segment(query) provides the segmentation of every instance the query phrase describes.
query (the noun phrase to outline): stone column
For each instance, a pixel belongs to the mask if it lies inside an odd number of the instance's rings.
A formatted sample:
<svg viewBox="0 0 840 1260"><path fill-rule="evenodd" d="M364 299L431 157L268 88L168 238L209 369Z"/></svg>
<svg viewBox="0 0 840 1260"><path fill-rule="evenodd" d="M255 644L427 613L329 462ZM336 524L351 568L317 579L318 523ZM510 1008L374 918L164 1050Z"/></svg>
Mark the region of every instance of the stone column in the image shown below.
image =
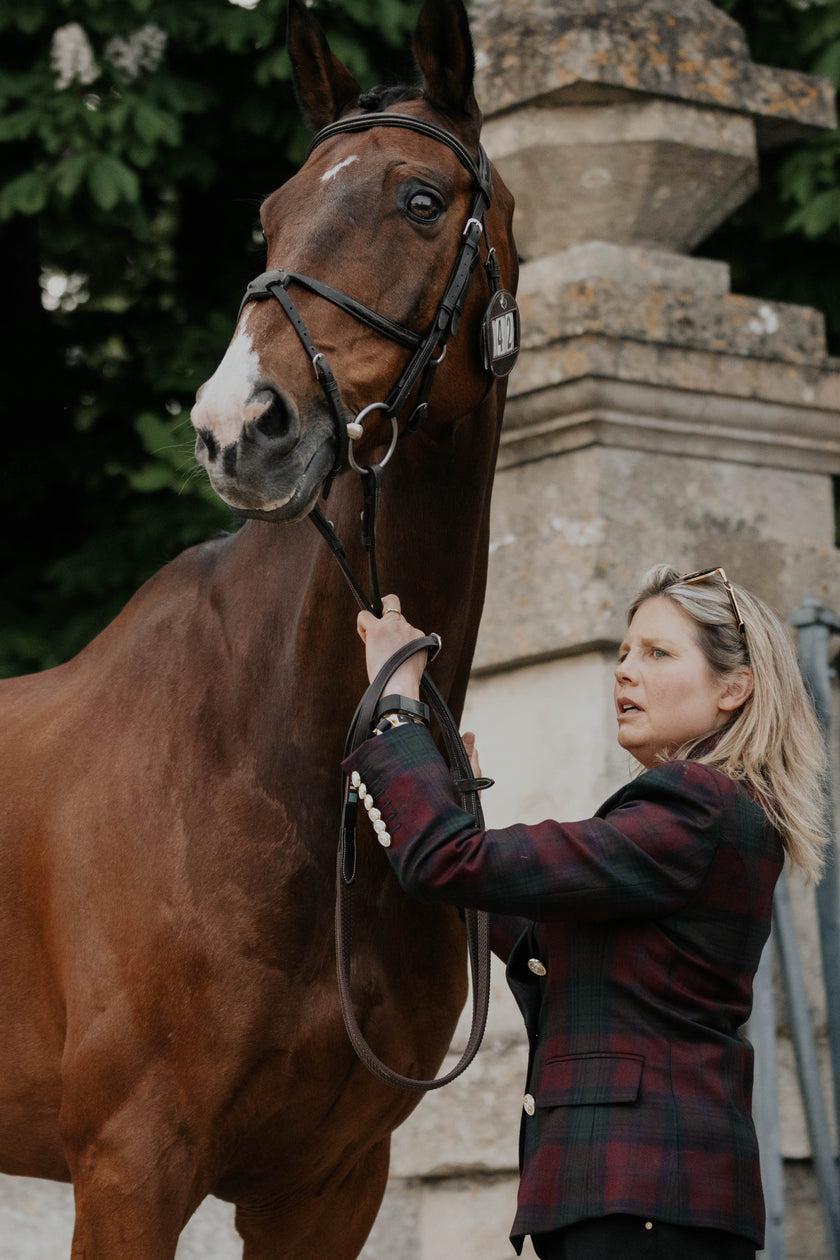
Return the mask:
<svg viewBox="0 0 840 1260"><path fill-rule="evenodd" d="M479 63L477 94L485 114L484 144L517 198L523 350L511 384L494 496L489 587L465 721L478 732L484 770L499 781L483 800L489 825L588 815L631 771L615 743L611 675L625 608L644 569L667 560L687 571L720 564L786 615L808 593L836 607L840 599L832 478L840 472L840 365L826 356L823 317L813 310L731 294L727 265L688 254L756 189L758 147L797 141L834 124L834 92L828 81L752 63L742 29L708 0L472 0L471 16ZM460 1082L427 1099L394 1138L392 1178L382 1215L364 1252L365 1260L501 1260L512 1253L505 1238L515 1209L517 1137L526 1055L518 1018L497 974L489 1035L477 1063ZM808 1152L788 1050L782 1043L785 1154L800 1158ZM795 1235L811 1248L788 1256L822 1256L819 1211ZM811 964L812 1002L819 1014L818 972Z"/></svg>

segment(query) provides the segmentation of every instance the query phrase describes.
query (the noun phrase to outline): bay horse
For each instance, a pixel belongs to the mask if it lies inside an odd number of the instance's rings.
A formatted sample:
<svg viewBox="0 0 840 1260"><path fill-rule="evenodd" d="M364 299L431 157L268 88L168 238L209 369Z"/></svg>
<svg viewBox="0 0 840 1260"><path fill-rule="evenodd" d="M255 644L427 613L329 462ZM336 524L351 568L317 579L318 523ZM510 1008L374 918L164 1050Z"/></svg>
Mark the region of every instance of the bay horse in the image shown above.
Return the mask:
<svg viewBox="0 0 840 1260"><path fill-rule="evenodd" d="M59 668L1 683L0 882L0 1172L73 1181L76 1216L72 1260L172 1260L184 1224L207 1194L234 1203L245 1260L353 1259L363 1246L387 1183L390 1135L418 1101L370 1076L354 1055L342 1025L334 962L333 902L341 740L365 681L351 592L308 514L329 482L328 511L355 567L364 560L359 530L362 479L345 465L374 466L419 414L424 422L392 450L377 524L382 587L401 591L408 614L444 637L433 675L456 717L462 707L484 594L491 485L505 394L505 377L489 372L479 344L493 268L485 254L464 290L459 328L393 421L383 403L432 324L467 234L482 251L492 241L503 286L516 287L511 197L494 171L480 167L480 113L473 94L474 55L462 0L424 0L412 44L423 87L361 90L300 0L292 0L287 33L298 98L320 139L300 171L261 207L269 270L246 296L231 344L192 411L199 457L222 499L248 519L237 533L188 550L151 579L88 648ZM352 984L357 1019L374 1050L398 1072L433 1076L447 1050L466 991L464 929L456 912L405 898L370 832L360 836ZM476 169L491 200L475 231ZM339 424L366 412L349 444ZM295 293L290 314L276 289Z"/></svg>

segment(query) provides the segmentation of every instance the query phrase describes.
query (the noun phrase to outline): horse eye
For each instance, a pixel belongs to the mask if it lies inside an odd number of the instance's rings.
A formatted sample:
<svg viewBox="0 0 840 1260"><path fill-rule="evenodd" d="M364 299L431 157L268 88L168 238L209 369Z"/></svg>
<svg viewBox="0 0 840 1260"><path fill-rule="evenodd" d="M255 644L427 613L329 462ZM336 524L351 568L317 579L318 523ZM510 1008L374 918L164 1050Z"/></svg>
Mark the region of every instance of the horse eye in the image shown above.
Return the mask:
<svg viewBox="0 0 840 1260"><path fill-rule="evenodd" d="M406 203L406 209L409 216L419 222L424 223L433 223L439 218L443 208L440 198L428 190L418 190L408 197Z"/></svg>

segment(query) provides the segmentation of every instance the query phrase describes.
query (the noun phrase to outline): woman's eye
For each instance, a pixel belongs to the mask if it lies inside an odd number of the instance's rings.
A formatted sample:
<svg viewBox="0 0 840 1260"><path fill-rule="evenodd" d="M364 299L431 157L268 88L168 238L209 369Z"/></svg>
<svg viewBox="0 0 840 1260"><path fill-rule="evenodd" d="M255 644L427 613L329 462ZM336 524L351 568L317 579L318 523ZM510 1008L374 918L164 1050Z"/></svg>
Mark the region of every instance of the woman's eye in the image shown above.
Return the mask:
<svg viewBox="0 0 840 1260"><path fill-rule="evenodd" d="M439 218L442 211L442 205L440 199L434 194L425 190L418 190L411 194L406 201L406 209L410 217L422 223L433 223Z"/></svg>
<svg viewBox="0 0 840 1260"><path fill-rule="evenodd" d="M658 648L653 648L653 654L654 658L658 659L662 659L667 657L668 653L664 649Z"/></svg>

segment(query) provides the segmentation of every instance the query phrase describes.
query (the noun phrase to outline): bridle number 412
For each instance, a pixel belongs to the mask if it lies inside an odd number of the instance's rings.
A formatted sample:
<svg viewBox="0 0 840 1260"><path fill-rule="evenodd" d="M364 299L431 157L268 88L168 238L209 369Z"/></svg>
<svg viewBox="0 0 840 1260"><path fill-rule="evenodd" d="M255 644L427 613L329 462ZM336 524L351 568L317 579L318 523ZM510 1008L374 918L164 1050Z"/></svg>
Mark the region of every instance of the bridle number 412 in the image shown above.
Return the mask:
<svg viewBox="0 0 840 1260"><path fill-rule="evenodd" d="M492 319L492 357L496 359L505 356L514 352L516 348L515 343L515 322L513 312L509 312Z"/></svg>

